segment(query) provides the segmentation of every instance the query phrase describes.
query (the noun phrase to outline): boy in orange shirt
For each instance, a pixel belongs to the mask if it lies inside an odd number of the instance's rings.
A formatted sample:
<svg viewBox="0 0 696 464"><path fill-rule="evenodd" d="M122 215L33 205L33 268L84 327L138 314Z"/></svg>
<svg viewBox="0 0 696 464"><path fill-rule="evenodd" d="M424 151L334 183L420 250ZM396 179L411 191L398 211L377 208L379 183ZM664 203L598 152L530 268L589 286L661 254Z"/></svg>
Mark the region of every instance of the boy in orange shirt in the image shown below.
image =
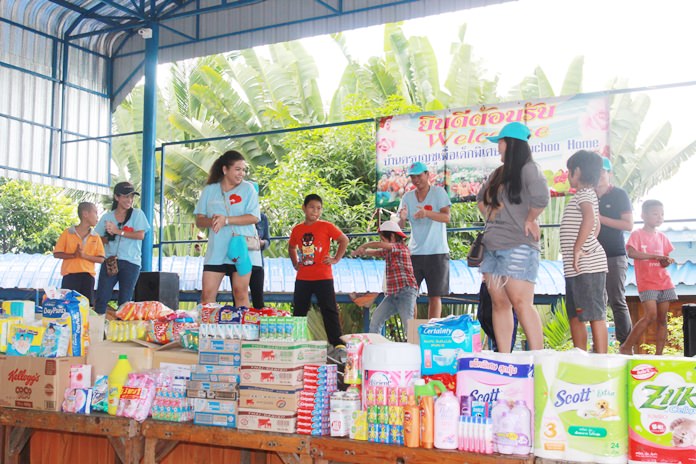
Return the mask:
<svg viewBox="0 0 696 464"><path fill-rule="evenodd" d="M78 205L78 215L80 223L65 230L59 238L55 246L53 254L55 258L64 260L61 267L62 283L60 288L75 290L88 298L91 307L94 303L95 271L95 263L103 263L105 254L101 237L94 232L93 227L98 223L98 214L96 206L89 202L83 202Z"/></svg>
<svg viewBox="0 0 696 464"><path fill-rule="evenodd" d="M315 194L310 194L305 197L302 209L305 215L305 221L297 225L292 229L288 246L288 253L294 267L297 271L293 300L294 316L306 316L310 308L312 295L316 295L323 320L329 343L335 347L343 345L340 339L342 334L336 300L332 270L331 266L339 262L345 253L349 240L343 232L330 222L319 220L323 210L323 203L321 197ZM332 241L338 242L338 249L332 257L330 247Z"/></svg>

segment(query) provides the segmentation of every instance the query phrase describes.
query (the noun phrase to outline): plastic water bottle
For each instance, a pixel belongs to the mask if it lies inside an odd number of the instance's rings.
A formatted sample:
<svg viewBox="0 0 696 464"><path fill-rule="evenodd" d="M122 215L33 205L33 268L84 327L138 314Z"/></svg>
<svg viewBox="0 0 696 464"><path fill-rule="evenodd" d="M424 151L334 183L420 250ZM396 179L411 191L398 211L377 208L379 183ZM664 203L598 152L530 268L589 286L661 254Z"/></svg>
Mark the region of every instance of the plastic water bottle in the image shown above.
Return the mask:
<svg viewBox="0 0 696 464"><path fill-rule="evenodd" d="M108 377L108 406L107 411L109 415L116 415L121 392L128 378L128 374L132 371L132 367L128 360L127 355L119 355L118 360Z"/></svg>

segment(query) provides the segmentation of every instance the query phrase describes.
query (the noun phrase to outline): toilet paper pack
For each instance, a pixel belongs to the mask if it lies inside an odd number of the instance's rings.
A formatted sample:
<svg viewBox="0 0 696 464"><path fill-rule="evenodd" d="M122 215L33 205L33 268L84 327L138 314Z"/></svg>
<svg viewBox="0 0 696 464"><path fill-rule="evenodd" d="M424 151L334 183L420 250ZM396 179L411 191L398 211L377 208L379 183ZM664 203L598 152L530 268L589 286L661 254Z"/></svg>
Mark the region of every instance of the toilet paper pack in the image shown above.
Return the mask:
<svg viewBox="0 0 696 464"><path fill-rule="evenodd" d="M535 455L542 458L580 462L606 463L611 464L625 463L627 459L627 421L626 356L590 354L578 349L562 353L547 351L535 352Z"/></svg>
<svg viewBox="0 0 696 464"><path fill-rule="evenodd" d="M628 364L628 387L629 399L628 410L629 432L629 463L696 463L696 359L683 357L641 356L632 358Z"/></svg>

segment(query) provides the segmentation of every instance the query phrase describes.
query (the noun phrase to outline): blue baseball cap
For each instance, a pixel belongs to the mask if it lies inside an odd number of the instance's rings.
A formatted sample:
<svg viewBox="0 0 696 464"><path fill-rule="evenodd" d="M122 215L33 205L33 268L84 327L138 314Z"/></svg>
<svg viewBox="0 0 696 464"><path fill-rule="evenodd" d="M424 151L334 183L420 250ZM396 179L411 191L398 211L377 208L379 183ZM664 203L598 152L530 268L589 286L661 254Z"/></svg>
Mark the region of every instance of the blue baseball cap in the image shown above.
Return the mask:
<svg viewBox="0 0 696 464"><path fill-rule="evenodd" d="M427 167L424 163L420 162L414 162L409 166L408 173L409 176L414 175L419 175L423 173L428 171Z"/></svg>
<svg viewBox="0 0 696 464"><path fill-rule="evenodd" d="M529 128L525 125L519 122L513 122L504 126L500 132L497 136L485 137L490 141L496 143L502 138L507 137L525 141L528 141L531 135Z"/></svg>
<svg viewBox="0 0 696 464"><path fill-rule="evenodd" d="M611 161L607 158L603 158L603 169L606 171L612 171L612 165Z"/></svg>

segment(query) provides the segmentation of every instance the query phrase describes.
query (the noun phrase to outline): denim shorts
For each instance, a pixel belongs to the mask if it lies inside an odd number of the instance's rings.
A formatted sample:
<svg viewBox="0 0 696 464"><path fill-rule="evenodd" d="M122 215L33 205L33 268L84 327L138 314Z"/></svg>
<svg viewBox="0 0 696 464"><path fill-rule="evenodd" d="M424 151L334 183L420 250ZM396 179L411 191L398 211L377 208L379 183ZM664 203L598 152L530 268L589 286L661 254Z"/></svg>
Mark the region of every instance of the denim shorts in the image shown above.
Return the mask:
<svg viewBox="0 0 696 464"><path fill-rule="evenodd" d="M521 245L514 248L502 250L484 250L484 258L480 267L480 272L484 274L489 274L497 276L503 276L517 280L522 280L535 283L537 278L540 258L540 252L534 248L528 245Z"/></svg>
<svg viewBox="0 0 696 464"><path fill-rule="evenodd" d="M607 302L605 296L606 272L597 272L595 273L587 273L565 278L566 292L566 306L568 318L577 317L580 322L606 320L606 308Z"/></svg>

